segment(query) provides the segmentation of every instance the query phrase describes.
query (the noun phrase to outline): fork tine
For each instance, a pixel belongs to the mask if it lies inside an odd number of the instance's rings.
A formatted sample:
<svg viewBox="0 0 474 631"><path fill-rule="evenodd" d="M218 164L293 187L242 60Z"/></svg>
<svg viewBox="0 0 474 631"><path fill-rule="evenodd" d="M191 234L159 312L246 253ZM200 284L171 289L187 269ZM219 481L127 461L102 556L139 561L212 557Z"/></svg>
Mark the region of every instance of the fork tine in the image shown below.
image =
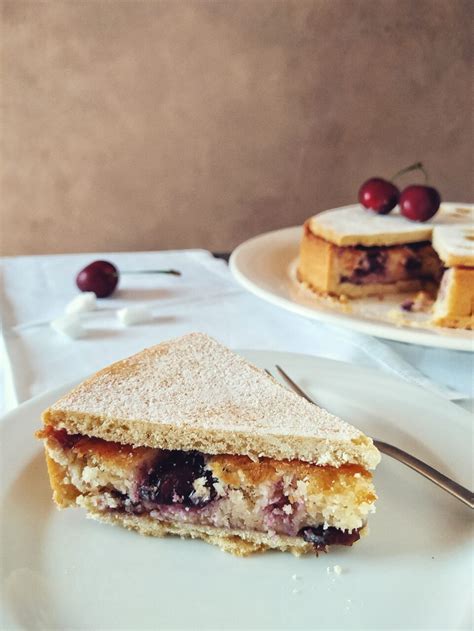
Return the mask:
<svg viewBox="0 0 474 631"><path fill-rule="evenodd" d="M317 405L315 401L293 381L283 369L278 365L275 366L281 375L290 387L291 389L311 403Z"/></svg>
<svg viewBox="0 0 474 631"><path fill-rule="evenodd" d="M269 370L265 368L266 369L264 369L268 376L272 377L273 378L274 378L272 374Z"/></svg>

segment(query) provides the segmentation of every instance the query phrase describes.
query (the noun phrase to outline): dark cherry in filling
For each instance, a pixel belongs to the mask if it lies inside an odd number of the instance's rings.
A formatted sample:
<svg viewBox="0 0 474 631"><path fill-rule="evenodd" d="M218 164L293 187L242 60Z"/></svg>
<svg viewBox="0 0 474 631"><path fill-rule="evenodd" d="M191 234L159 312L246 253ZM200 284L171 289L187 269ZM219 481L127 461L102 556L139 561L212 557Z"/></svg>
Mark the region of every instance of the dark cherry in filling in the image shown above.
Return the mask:
<svg viewBox="0 0 474 631"><path fill-rule="evenodd" d="M357 265L350 276L342 276L340 280L343 282L349 282L353 284L362 284L364 278L370 275L378 275L382 276L384 274L388 257L387 249L373 248L365 248L361 247L356 249L360 251L361 255Z"/></svg>
<svg viewBox="0 0 474 631"><path fill-rule="evenodd" d="M414 300L406 299L401 304L401 308L405 311L410 312L413 310L414 304Z"/></svg>
<svg viewBox="0 0 474 631"><path fill-rule="evenodd" d="M404 265L407 272L416 272L421 269L422 265L420 258L413 256L407 258Z"/></svg>
<svg viewBox="0 0 474 631"><path fill-rule="evenodd" d="M205 460L203 454L196 451L169 451L165 457L160 459L144 479L139 488L138 493L140 500L163 505L179 504L184 506L201 508L216 498L216 492L213 485L217 480L213 478L211 472L205 469ZM206 479L205 485L209 491L209 496L205 498L196 497L193 483L202 476Z"/></svg>
<svg viewBox="0 0 474 631"><path fill-rule="evenodd" d="M379 280L383 280L386 270L386 266L392 246L374 246L370 247L362 246L356 246L352 248L361 254L358 262L349 276L341 276L340 281L347 282L358 285L363 284L366 277L373 275L379 276ZM419 242L405 246L409 252L403 264L409 278L412 276L417 277L423 265L418 251L427 245L427 242Z"/></svg>
<svg viewBox="0 0 474 631"><path fill-rule="evenodd" d="M53 436L59 443L63 449L71 449L78 442L84 437L79 434L68 434L65 429L55 429L53 432Z"/></svg>
<svg viewBox="0 0 474 631"><path fill-rule="evenodd" d="M386 251L374 249L372 250L367 250L357 266L354 270L353 274L359 277L363 277L372 274L382 273L384 271L388 255Z"/></svg>
<svg viewBox="0 0 474 631"><path fill-rule="evenodd" d="M325 551L327 545L339 545L350 546L360 539L359 529L356 529L351 532L338 529L333 527L329 527L325 529L321 525L317 527L310 527L302 528L298 534L307 542L312 544L317 551Z"/></svg>

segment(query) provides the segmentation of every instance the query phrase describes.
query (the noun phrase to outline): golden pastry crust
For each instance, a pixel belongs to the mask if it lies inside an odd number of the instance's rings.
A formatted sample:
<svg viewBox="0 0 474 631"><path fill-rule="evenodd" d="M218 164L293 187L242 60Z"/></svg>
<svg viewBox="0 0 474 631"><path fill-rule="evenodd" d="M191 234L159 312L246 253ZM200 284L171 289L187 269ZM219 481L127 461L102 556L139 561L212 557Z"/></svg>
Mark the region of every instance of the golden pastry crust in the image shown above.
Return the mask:
<svg viewBox="0 0 474 631"><path fill-rule="evenodd" d="M438 326L453 328L474 329L474 268L466 268L454 267L445 271L441 283L437 299L434 305L432 322Z"/></svg>
<svg viewBox="0 0 474 631"><path fill-rule="evenodd" d="M46 453L46 461L51 487L53 491L53 500L59 508L66 508L75 506L77 497L80 495L80 491L73 485L67 482L67 466L62 465L57 462Z"/></svg>
<svg viewBox="0 0 474 631"><path fill-rule="evenodd" d="M448 328L470 330L474 330L474 315L464 317L460 316L442 316L434 317L432 321L436 326Z"/></svg>
<svg viewBox="0 0 474 631"><path fill-rule="evenodd" d="M360 245L369 247L378 246L390 246L430 240L433 227L431 222L421 223L409 221L397 212L393 212L389 215L379 215L369 210L359 207L350 206L342 208L325 211L311 217L306 221L312 233L338 246L355 246Z"/></svg>
<svg viewBox="0 0 474 631"><path fill-rule="evenodd" d="M432 240L433 246L446 267L474 267L474 223L469 224L457 224L436 226L433 231L433 236Z"/></svg>
<svg viewBox="0 0 474 631"><path fill-rule="evenodd" d="M355 428L323 409L309 403L284 387L264 372L204 334L195 333L144 350L97 373L66 395L43 413L43 423L69 432L135 446L155 447L170 450L196 450L209 454L227 453L245 455L257 460L262 455L278 459L293 459L336 466L348 463L360 464L366 468L375 468L381 458L371 439Z"/></svg>

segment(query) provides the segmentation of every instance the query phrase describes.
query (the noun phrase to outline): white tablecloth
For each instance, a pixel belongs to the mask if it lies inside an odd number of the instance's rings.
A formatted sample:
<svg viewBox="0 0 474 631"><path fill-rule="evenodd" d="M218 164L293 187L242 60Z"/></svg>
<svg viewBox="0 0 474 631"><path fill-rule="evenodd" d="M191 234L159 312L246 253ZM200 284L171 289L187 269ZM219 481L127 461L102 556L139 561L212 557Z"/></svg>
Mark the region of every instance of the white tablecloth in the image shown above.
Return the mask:
<svg viewBox="0 0 474 631"><path fill-rule="evenodd" d="M226 263L201 250L182 251L63 255L6 258L2 260L2 374L4 386L0 406L6 410L35 395L66 382L83 377L111 362L166 339L193 331L204 331L231 348L271 349L312 354L379 368L428 387L431 383L447 386L472 397L472 354L383 341L290 314L264 302L243 290L232 278ZM74 280L77 272L88 263L99 258L112 261L122 270L177 268L183 273L181 277L157 275L123 275L118 289L112 297L100 300L98 309L84 316L87 336L76 340L63 337L48 326L48 322L62 314L66 303L78 293ZM117 308L145 303L153 309L153 322L124 328L115 317Z"/></svg>

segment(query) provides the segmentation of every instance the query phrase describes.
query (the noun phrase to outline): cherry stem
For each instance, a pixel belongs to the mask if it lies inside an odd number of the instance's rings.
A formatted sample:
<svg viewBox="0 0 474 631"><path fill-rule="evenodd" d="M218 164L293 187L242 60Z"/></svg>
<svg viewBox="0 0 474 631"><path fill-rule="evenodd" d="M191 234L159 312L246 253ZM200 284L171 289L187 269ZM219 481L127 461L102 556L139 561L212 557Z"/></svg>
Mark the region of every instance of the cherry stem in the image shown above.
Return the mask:
<svg viewBox="0 0 474 631"><path fill-rule="evenodd" d="M165 274L177 276L181 276L181 272L177 270L172 269L168 269L166 270L129 270L123 271L120 273L125 274Z"/></svg>
<svg viewBox="0 0 474 631"><path fill-rule="evenodd" d="M423 174L425 179L426 184L428 180L428 176L426 171L422 163L421 162L417 162L403 169L398 172L393 176L392 176L391 180L394 180L403 175L409 172L413 171L418 170L422 171Z"/></svg>

